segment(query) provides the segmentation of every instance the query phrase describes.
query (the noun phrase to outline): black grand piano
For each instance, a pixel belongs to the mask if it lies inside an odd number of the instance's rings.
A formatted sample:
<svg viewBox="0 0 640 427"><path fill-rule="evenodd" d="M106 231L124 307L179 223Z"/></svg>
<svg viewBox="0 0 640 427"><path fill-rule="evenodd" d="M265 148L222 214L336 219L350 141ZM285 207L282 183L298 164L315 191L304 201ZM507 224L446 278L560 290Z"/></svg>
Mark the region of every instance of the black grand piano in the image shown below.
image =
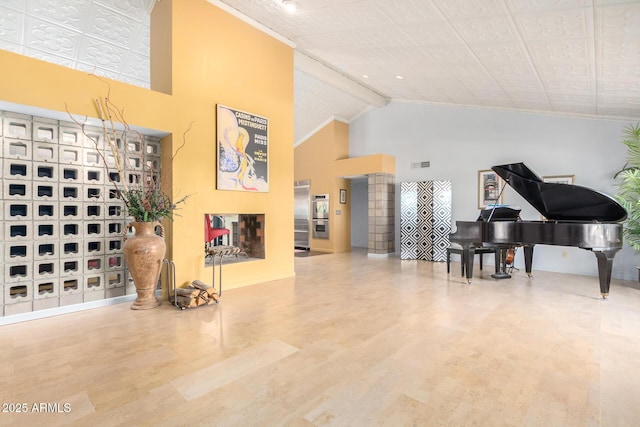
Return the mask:
<svg viewBox="0 0 640 427"><path fill-rule="evenodd" d="M501 249L518 246L523 246L526 273L531 276L534 244L540 244L577 247L593 251L597 258L601 296L605 299L609 292L613 260L615 255L622 247L622 222L627 216L626 210L611 197L585 187L560 183L546 183L522 162L491 167L497 174L545 217L547 221L522 221L514 210L510 216L510 208L486 209L477 221L456 221L456 232L450 235L450 241L460 244L463 248L462 261L465 265L467 281L472 279L474 251L476 247L493 246Z"/></svg>

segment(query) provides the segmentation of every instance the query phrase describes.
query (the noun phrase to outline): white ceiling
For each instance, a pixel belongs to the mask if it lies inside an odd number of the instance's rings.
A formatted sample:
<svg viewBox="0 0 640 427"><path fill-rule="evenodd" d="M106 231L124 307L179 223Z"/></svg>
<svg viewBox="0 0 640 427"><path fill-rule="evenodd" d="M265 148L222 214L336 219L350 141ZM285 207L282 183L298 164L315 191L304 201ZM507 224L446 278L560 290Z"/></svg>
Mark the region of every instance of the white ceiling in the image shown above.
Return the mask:
<svg viewBox="0 0 640 427"><path fill-rule="evenodd" d="M450 104L608 117L636 120L640 119L640 1L633 0L297 0L300 9L294 14L283 13L279 0L221 0L295 43L296 50L319 60L391 100ZM325 100L326 89L321 82L296 72L296 139L304 136L299 132L311 128L310 115L316 123L327 118L328 109L350 121L364 106L351 97L342 98L329 91L330 101ZM304 126L298 127L298 116L304 117ZM320 112L316 113L314 100L319 100Z"/></svg>
<svg viewBox="0 0 640 427"><path fill-rule="evenodd" d="M636 121L640 119L640 0L297 0L300 9L294 14L284 13L279 0L208 0L235 14L269 29L295 47L295 141L299 142L334 116L349 121L369 108L383 105L390 100L536 111L558 114L585 115ZM149 13L156 0L1 0L0 5L0 48L98 74L145 87L149 87Z"/></svg>
<svg viewBox="0 0 640 427"><path fill-rule="evenodd" d="M140 86L149 87L149 37L150 13L156 0L0 0L0 48L72 68L90 72Z"/></svg>

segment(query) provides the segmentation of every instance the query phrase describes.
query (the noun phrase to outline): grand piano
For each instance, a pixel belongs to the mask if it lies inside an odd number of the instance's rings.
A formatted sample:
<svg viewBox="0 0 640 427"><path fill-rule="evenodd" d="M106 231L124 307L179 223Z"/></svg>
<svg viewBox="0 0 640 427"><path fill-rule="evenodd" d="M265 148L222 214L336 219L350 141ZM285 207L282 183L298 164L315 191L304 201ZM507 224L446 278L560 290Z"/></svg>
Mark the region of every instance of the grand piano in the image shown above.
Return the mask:
<svg viewBox="0 0 640 427"><path fill-rule="evenodd" d="M597 259L601 295L604 299L608 296L614 255L622 248L622 222L627 216L626 210L611 197L588 188L569 184L557 183L546 183L523 163L515 163L491 167L499 176L546 218L546 221L522 221L517 214L520 212L506 207L497 207L483 211L477 221L456 221L456 231L450 235L450 241L462 245L462 261L465 265L467 282L471 282L475 247L490 246L496 247L502 252L505 248L523 246L526 273L531 276L534 245L540 244L577 247L592 251Z"/></svg>

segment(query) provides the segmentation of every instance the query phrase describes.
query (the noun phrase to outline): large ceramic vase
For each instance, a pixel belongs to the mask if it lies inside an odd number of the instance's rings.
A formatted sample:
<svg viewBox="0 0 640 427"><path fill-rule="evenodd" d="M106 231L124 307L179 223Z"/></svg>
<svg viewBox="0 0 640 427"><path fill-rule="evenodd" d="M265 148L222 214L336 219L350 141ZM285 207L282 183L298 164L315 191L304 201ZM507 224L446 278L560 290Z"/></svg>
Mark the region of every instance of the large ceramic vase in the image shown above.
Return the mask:
<svg viewBox="0 0 640 427"><path fill-rule="evenodd" d="M158 222L132 222L127 225L123 231L124 244L123 249L126 264L136 287L137 297L130 309L138 310L151 309L159 306L160 302L155 293L162 267L166 249L163 226ZM131 237L127 237L130 228L136 233ZM156 234L155 229L160 227L161 235Z"/></svg>

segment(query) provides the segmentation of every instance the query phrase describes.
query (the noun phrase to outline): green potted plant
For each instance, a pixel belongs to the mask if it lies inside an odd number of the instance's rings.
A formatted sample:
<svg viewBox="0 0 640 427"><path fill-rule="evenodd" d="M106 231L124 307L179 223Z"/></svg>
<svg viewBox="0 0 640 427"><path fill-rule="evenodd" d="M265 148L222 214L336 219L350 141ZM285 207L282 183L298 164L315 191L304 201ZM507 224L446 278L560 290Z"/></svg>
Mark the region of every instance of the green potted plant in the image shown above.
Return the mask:
<svg viewBox="0 0 640 427"><path fill-rule="evenodd" d="M614 196L618 202L627 210L627 218L623 225L623 235L627 243L638 253L640 253L640 122L633 125L627 125L624 129L622 143L627 146L627 150L626 163L622 169L615 174L614 178L619 179L618 186L618 194Z"/></svg>

